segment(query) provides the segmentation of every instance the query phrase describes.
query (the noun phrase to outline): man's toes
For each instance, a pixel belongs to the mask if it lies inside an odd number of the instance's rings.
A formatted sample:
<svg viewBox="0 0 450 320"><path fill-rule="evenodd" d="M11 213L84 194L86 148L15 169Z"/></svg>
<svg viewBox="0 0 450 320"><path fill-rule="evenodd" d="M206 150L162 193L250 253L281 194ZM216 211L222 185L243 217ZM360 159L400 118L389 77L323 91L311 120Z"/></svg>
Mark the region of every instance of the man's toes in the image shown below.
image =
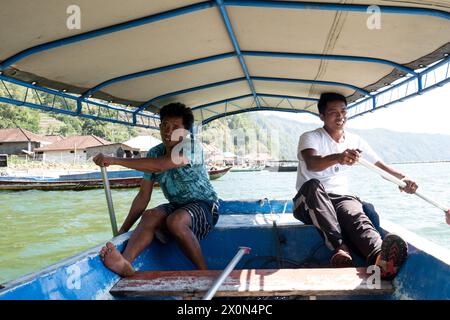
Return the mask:
<svg viewBox="0 0 450 320"><path fill-rule="evenodd" d="M106 245L107 251L110 252L114 249L115 249L115 247L111 242L107 242Z"/></svg>
<svg viewBox="0 0 450 320"><path fill-rule="evenodd" d="M115 246L114 245L112 242L107 242L106 245L106 247L110 248Z"/></svg>
<svg viewBox="0 0 450 320"><path fill-rule="evenodd" d="M107 249L108 248L104 247L100 250L99 254L102 259L103 260L107 254Z"/></svg>
<svg viewBox="0 0 450 320"><path fill-rule="evenodd" d="M104 247L100 250L99 254L103 256L107 253L107 249L108 248Z"/></svg>

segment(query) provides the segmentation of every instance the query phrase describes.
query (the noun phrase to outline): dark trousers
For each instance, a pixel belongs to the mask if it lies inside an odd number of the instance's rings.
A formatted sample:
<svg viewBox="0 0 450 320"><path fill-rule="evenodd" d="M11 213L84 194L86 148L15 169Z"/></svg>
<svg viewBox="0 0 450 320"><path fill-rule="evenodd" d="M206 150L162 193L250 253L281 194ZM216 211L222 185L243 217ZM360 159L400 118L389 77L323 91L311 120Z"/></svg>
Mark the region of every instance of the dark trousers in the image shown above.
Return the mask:
<svg viewBox="0 0 450 320"><path fill-rule="evenodd" d="M366 259L369 264L373 264L375 259L381 248L382 239L379 233L375 228L372 222L364 212L362 203L357 197L327 193L318 179L312 179L303 184L301 188L293 200L294 204L294 217L306 224L313 225L318 228L328 248L333 250L344 243L357 249Z"/></svg>

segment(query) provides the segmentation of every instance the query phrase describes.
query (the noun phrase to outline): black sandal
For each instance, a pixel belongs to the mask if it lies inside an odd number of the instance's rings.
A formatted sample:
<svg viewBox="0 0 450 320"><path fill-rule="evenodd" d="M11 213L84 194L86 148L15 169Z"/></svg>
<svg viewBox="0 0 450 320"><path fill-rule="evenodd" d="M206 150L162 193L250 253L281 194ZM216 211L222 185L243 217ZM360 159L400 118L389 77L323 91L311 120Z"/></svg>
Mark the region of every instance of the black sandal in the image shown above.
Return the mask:
<svg viewBox="0 0 450 320"><path fill-rule="evenodd" d="M333 268L350 268L355 267L353 260L350 254L344 250L340 249L332 256L330 261Z"/></svg>

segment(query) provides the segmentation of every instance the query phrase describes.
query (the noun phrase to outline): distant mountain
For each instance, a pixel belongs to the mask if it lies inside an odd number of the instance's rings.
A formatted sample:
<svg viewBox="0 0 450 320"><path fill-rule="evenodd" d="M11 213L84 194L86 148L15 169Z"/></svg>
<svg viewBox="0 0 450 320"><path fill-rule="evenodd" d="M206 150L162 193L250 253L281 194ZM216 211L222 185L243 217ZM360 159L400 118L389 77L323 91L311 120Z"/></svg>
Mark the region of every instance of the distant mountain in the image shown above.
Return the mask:
<svg viewBox="0 0 450 320"><path fill-rule="evenodd" d="M350 130L362 136L382 158L387 162L399 162L432 161L450 160L450 135L434 134L429 134L407 133L392 131L384 129L374 129L370 130Z"/></svg>
<svg viewBox="0 0 450 320"><path fill-rule="evenodd" d="M349 129L349 131L359 135L369 143L385 162L411 162L434 161L450 161L450 135L407 133L392 131L384 129L377 129L363 130ZM279 141L280 159L292 160L296 158L298 139L303 132L316 129L319 125L307 123L302 123L296 120L274 116L269 117L256 113L251 113L247 114L242 114L217 120L206 126L207 131L213 129L214 133L210 135L210 143L214 144L214 138L223 133L223 130L229 130L241 127L245 125L246 128L257 128L260 130L269 132L275 129L278 133ZM265 150L266 146L262 146L258 149ZM263 145L268 141L259 141ZM211 125L215 122L219 122L213 125Z"/></svg>

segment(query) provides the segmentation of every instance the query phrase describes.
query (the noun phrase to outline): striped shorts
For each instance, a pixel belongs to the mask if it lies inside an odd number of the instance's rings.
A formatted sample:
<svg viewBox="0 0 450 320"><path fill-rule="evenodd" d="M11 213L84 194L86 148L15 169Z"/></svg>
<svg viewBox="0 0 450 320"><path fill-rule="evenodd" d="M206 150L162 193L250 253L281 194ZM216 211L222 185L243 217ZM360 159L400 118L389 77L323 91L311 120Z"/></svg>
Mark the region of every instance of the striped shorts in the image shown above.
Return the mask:
<svg viewBox="0 0 450 320"><path fill-rule="evenodd" d="M219 215L218 212L219 206L218 202L195 201L189 203L180 205L171 203L163 204L157 207L157 209L161 209L163 211L168 215L179 209L183 209L187 211L191 218L191 229L194 234L199 241L206 237L209 232L213 229L218 220Z"/></svg>

